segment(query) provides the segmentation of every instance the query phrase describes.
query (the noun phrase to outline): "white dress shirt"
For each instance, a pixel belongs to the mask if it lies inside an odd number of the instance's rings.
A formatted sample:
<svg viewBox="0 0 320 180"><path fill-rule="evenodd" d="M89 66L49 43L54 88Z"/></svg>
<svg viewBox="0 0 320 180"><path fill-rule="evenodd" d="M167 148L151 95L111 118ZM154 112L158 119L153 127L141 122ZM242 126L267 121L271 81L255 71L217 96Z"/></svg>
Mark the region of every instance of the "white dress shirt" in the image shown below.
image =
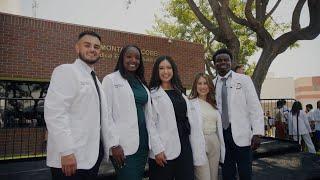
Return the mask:
<svg viewBox="0 0 320 180"><path fill-rule="evenodd" d="M320 131L320 108L319 110L318 108L314 110L312 114L312 120L315 121L315 129L316 131Z"/></svg>

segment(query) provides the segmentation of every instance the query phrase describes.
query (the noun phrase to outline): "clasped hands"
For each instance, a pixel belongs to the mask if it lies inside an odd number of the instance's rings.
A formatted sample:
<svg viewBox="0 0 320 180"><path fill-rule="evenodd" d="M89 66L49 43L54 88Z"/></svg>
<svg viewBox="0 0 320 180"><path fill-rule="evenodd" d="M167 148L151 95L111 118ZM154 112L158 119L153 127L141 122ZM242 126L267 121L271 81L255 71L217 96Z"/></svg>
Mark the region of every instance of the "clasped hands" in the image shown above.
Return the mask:
<svg viewBox="0 0 320 180"><path fill-rule="evenodd" d="M125 162L125 157L123 149L120 145L116 146L115 146L111 148L112 156L115 161L116 165L120 168L121 168L125 165L124 160Z"/></svg>
<svg viewBox="0 0 320 180"><path fill-rule="evenodd" d="M162 167L164 167L167 162L166 157L164 151L162 151L162 152L156 155L155 156L155 160L158 165Z"/></svg>

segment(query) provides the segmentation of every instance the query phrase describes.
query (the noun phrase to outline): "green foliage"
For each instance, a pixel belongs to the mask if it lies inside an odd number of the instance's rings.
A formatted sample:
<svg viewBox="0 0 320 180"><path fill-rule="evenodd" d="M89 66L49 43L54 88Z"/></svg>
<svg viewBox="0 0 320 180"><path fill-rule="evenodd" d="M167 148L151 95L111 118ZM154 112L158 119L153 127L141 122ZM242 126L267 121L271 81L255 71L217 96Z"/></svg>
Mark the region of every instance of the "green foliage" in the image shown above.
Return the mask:
<svg viewBox="0 0 320 180"><path fill-rule="evenodd" d="M245 74L249 76L252 76L255 68L256 67L256 63L254 62L251 64L247 64L245 67Z"/></svg>
<svg viewBox="0 0 320 180"><path fill-rule="evenodd" d="M184 40L203 44L206 50L205 57L207 60L211 58L212 53L217 49L223 47L224 45L216 41L213 34L206 29L199 21L190 8L186 0L172 0L166 3L163 3L163 8L162 10L164 14L162 17L155 15L155 24L152 30L146 32L149 34L173 39ZM237 24L230 19L230 22L233 29L240 42L240 51L238 57L241 64L248 66L248 58L255 53L259 49L256 45L256 36L254 32L248 28L241 25ZM194 2L196 2L203 15L207 17L215 26L218 26L209 4L207 0L199 0ZM271 34L277 34L288 29L289 26L285 24L277 24L269 18L265 24ZM229 5L233 12L238 16L244 18L245 1L237 0L231 0Z"/></svg>

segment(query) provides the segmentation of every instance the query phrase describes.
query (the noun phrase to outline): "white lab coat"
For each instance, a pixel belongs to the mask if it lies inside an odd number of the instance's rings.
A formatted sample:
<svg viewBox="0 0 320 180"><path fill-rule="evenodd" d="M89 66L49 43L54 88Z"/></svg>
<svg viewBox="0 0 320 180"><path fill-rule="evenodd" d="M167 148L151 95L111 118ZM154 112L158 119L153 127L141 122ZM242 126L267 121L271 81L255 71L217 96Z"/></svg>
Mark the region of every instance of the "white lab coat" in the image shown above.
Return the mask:
<svg viewBox="0 0 320 180"><path fill-rule="evenodd" d="M302 110L301 109L298 117L299 135L308 134L312 132L308 119L306 113ZM297 117L296 115L292 115L291 111L288 115L288 123L289 135L297 135Z"/></svg>
<svg viewBox="0 0 320 180"><path fill-rule="evenodd" d="M223 131L221 119L220 113L217 111L219 119L218 117L217 122L217 128L216 133L218 137L220 144L220 162L222 163L224 162L225 154L225 147L223 135ZM195 116L199 122L199 127L200 125L201 130L204 128L202 128L203 124L203 121L201 117L201 112L200 108L199 99L197 98L190 100L191 104L191 109L195 114ZM202 131L201 132L203 137L203 131ZM204 155L206 155L205 153Z"/></svg>
<svg viewBox="0 0 320 180"><path fill-rule="evenodd" d="M77 163L77 169L89 169L93 167L97 160L99 151L100 135L100 123L99 100L98 94L91 73L92 69L81 60L77 59L73 64L64 64L55 68L53 72L47 94L45 99L44 112L44 116L48 131L47 154L47 165L50 167L61 168L61 156L68 155L74 153ZM101 125L105 127L104 130L106 135L105 137L108 144L115 144L117 136L114 136L113 124L107 116L107 114L104 110L106 105L104 99L104 95L101 91L101 83L97 80L98 85L100 89L102 100L101 99L102 112ZM107 153L105 157L109 157Z"/></svg>
<svg viewBox="0 0 320 180"><path fill-rule="evenodd" d="M138 149L139 145L139 137L138 120L136 106L133 92L127 80L121 76L120 72L116 71L104 77L102 84L102 88L106 96L107 106L108 113L115 124L117 134L119 135L119 139L118 144L122 146L125 155L131 155L135 153ZM145 119L148 132L152 129L149 122L152 116L152 111L150 94L148 89L144 86L148 95L148 101L144 107Z"/></svg>
<svg viewBox="0 0 320 180"><path fill-rule="evenodd" d="M151 138L150 140L151 144L151 148L149 156L150 158L155 159L155 155L159 154L160 152L164 152L168 160L172 160L176 158L180 155L181 150L181 146L177 127L175 114L173 105L171 100L161 86L159 88L151 91L152 104L153 108L153 126L157 129L151 134ZM195 118L195 114L191 112L189 101L187 97L183 95L187 105L187 115L191 128L191 132L189 137L191 146L193 153L194 165L202 165L206 162L205 151L205 141L198 122Z"/></svg>
<svg viewBox="0 0 320 180"><path fill-rule="evenodd" d="M245 75L236 73L231 71L232 75L227 82L228 98L229 120L231 124L231 127L233 139L236 145L242 147L251 145L251 140L253 135L264 135L264 120L263 111L260 103L254 86L252 81L250 77ZM216 94L217 106L221 114L222 101L221 100L221 92L222 82L219 76L212 81L216 86Z"/></svg>

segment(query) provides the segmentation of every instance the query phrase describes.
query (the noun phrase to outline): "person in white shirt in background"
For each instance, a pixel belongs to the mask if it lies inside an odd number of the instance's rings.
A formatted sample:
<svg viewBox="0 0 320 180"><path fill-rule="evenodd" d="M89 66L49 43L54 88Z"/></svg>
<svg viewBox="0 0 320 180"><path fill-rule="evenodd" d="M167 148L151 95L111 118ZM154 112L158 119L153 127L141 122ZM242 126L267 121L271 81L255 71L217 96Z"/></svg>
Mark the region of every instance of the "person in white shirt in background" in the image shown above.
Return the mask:
<svg viewBox="0 0 320 180"><path fill-rule="evenodd" d="M308 119L306 114L302 109L302 104L298 101L297 101L293 103L291 111L289 114L288 119L289 135L293 136L293 138L295 141L299 141L299 145L301 141L301 137L302 137L307 147L309 152L315 154L316 152L310 136L311 130Z"/></svg>
<svg viewBox="0 0 320 180"><path fill-rule="evenodd" d="M312 118L313 111L313 107L312 104L307 104L306 107L305 112L307 116L307 118L310 124L310 126L312 130L312 132L315 132L315 123Z"/></svg>
<svg viewBox="0 0 320 180"><path fill-rule="evenodd" d="M286 100L283 99L281 100L283 105L281 109L281 112L283 117L285 128L285 133L288 134L288 117L290 110L287 105L286 102L287 104Z"/></svg>
<svg viewBox="0 0 320 180"><path fill-rule="evenodd" d="M271 117L270 112L271 111L266 111L265 118L265 126L266 136L273 137L275 137L275 119Z"/></svg>
<svg viewBox="0 0 320 180"><path fill-rule="evenodd" d="M189 96L191 104L191 109L195 112L204 135L205 140L205 144L206 156L207 161L204 165L200 166L195 166L195 180L218 180L218 176L219 160L223 163L225 154L225 149L222 130L221 117L216 105L215 94L215 90L213 85L212 80L209 76L203 73L198 73L195 77L195 79L193 83L191 92Z"/></svg>
<svg viewBox="0 0 320 180"><path fill-rule="evenodd" d="M243 64L239 64L241 65L237 65L234 69L235 72L241 74L245 74L245 69Z"/></svg>
<svg viewBox="0 0 320 180"><path fill-rule="evenodd" d="M319 151L320 147L320 100L318 101L317 102L317 108L313 110L312 115L312 119L315 123L315 133L316 145L316 149L317 147Z"/></svg>
<svg viewBox="0 0 320 180"><path fill-rule="evenodd" d="M287 122L289 111L290 113L290 110L286 104L286 100L282 99L281 102L282 100L282 107L281 111L284 117L285 122Z"/></svg>
<svg viewBox="0 0 320 180"><path fill-rule="evenodd" d="M75 180L86 180L93 179L97 176L100 164L103 158L104 152L108 155L109 147L115 145L114 126L109 119L105 106L104 95L101 89L101 85L95 74L93 65L99 60L101 49L100 51L101 39L99 35L92 31L85 31L80 33L75 47L78 57L73 64L64 64L57 67L53 71L48 92L45 99L44 112L44 117L48 131L47 152L47 164L51 169L52 179L55 180L59 179L66 180L70 179ZM101 127L104 134L104 148L101 140L100 131Z"/></svg>
<svg viewBox="0 0 320 180"><path fill-rule="evenodd" d="M315 121L313 121L313 116L312 118L314 110L312 104L307 104L306 107L305 112L307 116L307 118L309 122L312 132L311 133L311 138L317 152L318 147L317 149L317 146L316 136L315 125Z"/></svg>

